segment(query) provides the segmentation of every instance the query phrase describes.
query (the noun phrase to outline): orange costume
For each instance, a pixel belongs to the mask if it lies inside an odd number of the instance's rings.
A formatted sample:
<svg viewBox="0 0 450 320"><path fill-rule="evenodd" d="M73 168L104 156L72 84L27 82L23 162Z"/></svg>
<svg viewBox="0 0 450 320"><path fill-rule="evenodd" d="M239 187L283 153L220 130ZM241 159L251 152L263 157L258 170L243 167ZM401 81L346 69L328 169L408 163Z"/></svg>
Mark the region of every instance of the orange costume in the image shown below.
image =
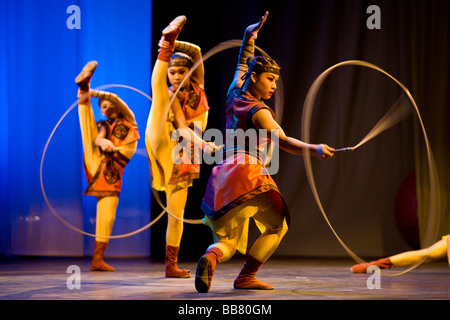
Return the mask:
<svg viewBox="0 0 450 320"><path fill-rule="evenodd" d="M84 163L86 178L88 182L88 186L83 195L97 196L95 197L115 196L119 196L122 186L122 177L124 169L130 159L129 159L118 151L114 153L105 153L105 157L102 159L101 163L96 172L92 177L86 168L86 164ZM98 126L103 126L107 129L106 138L109 140L117 147L123 146L138 140L139 136L138 128L132 125L124 119L120 118L113 121L100 121Z"/></svg>
<svg viewBox="0 0 450 320"><path fill-rule="evenodd" d="M241 146L234 144L232 150L227 149L225 153L226 156L224 161L213 168L201 207L206 215L205 223L215 229L213 221L227 214L228 211L253 198L260 194L267 192L271 192L273 198L282 208L287 221L289 221L289 212L282 196L276 184L265 168L259 155L250 150L254 150L262 154L270 141L260 137L257 147L248 146L247 140L245 145ZM226 104L226 129L242 129L245 131L249 129L254 129L251 119L256 112L262 109L268 109L273 115L273 111L261 101L247 94L239 89L235 89L228 96ZM246 211L239 211L240 216L236 217L239 220L244 220L249 217L242 213ZM245 244L242 243L237 249L245 254ZM237 225L241 221L236 221Z"/></svg>
<svg viewBox="0 0 450 320"><path fill-rule="evenodd" d="M90 269L94 271L115 271L115 269L103 261L104 255L114 223L122 185L122 177L125 166L134 154L139 136L137 125L134 114L125 102L114 93L94 90L90 90L90 81L98 63L94 61L88 62L74 81L80 86L78 93L79 103L78 108L80 127L84 152L83 163L88 185L84 194L97 197L96 234L94 253ZM100 109L103 115L107 117L107 121L96 122L90 101L90 96L99 98Z"/></svg>
<svg viewBox="0 0 450 320"><path fill-rule="evenodd" d="M177 97L184 114L186 121L189 122L205 114L209 109L207 98L205 93L195 82L191 81L191 90L182 89L178 92ZM171 176L170 177L169 184L175 184L184 181L191 181L194 179L198 179L200 174L200 168L199 157L194 157L201 151L192 142L189 148L191 152L183 153L183 150L180 151L180 156L183 161L179 164L174 164ZM175 94L176 90L171 86L169 89L169 96L171 97ZM190 128L194 130L194 123L190 122ZM198 128L195 130L202 130L202 128ZM176 129L174 124L172 128Z"/></svg>
<svg viewBox="0 0 450 320"><path fill-rule="evenodd" d="M177 185L182 188L191 187L194 179L199 179L200 169L200 162L193 157L199 152L198 148L192 142L190 147L191 152L180 155L183 161L179 164L174 163L171 155L172 151L180 142L176 140L172 140L172 135L177 129L175 123L175 115L171 107L169 108L167 116L163 122L156 150L151 149L150 137L156 134L157 126L152 124L147 124L146 135L146 144L152 179L152 188L159 191L165 191L169 185ZM207 99L204 90L197 85L194 79L191 79L190 86L179 90L176 98L179 102L188 125L191 129L194 129L194 123L198 121L201 122L202 128L198 128L199 131L205 131L209 108ZM168 97L172 98L175 92L172 86L168 90ZM153 101L152 108L159 104ZM159 72L166 77L165 73ZM188 149L186 145L183 149ZM184 151L180 149L180 154ZM154 93L154 99L157 97Z"/></svg>
<svg viewBox="0 0 450 320"><path fill-rule="evenodd" d="M198 133L206 129L209 108L204 89L204 73L200 48L193 44L176 40L186 20L186 16L179 16L172 21L168 27L163 30L159 53L152 74L152 103L146 126L145 139L152 179L151 183L152 189L165 192L166 196L167 210L169 212L166 236L166 253L165 257L166 277L189 278L191 273L185 269L179 269L177 265L179 248L183 231L183 219L185 206L187 199L188 187L192 186L193 180L199 177L200 162L194 157L200 153L199 149L212 148L207 142L203 141ZM167 84L167 78L176 88L184 84L171 104L171 99L176 91L173 87L169 88ZM190 76L186 78L190 69L198 60L199 64L193 71ZM181 145L180 152L176 155L177 149ZM176 160L173 156L180 156ZM197 124L200 128L194 129ZM175 48L178 52L174 53Z"/></svg>
<svg viewBox="0 0 450 320"><path fill-rule="evenodd" d="M276 88L276 84L280 74L280 69L277 63L269 57L254 56L254 42L261 27L267 18L268 12L258 22L247 27L239 54L235 75L228 91L226 105L226 122L227 136L225 160L214 168L210 177L202 206L205 213L204 223L212 229L215 241L200 259L197 266L195 285L197 292L206 293L210 289L213 275L217 264L228 260L238 251L245 253L248 240L248 230L250 217L254 220L261 234L254 242L247 256L246 262L234 282L234 289L273 290L274 286L256 279L256 273L275 251L288 229L289 213L284 200L272 178L261 160L260 155L265 155L264 149L268 148L269 139L290 153L303 154L304 147L313 150L324 159L333 155L333 149L325 145L314 145L286 136L274 119L274 114L261 99L270 99Z"/></svg>

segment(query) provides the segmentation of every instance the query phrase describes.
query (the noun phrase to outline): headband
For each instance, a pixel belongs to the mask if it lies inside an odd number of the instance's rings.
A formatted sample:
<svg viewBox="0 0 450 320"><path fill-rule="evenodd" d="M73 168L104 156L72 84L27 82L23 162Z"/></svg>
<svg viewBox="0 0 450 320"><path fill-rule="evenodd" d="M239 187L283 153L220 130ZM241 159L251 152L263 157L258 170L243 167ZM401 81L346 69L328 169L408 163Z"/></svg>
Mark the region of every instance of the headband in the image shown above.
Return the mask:
<svg viewBox="0 0 450 320"><path fill-rule="evenodd" d="M257 74L265 72L272 73L278 75L280 75L280 68L275 67L271 67L258 65L252 65L254 66L250 66L248 70L241 78L241 80L246 80L251 74L253 72L257 73Z"/></svg>
<svg viewBox="0 0 450 320"><path fill-rule="evenodd" d="M169 61L168 67L185 67L189 69L192 67L192 62L186 59L182 58L176 58L178 59L173 59Z"/></svg>
<svg viewBox="0 0 450 320"><path fill-rule="evenodd" d="M274 67L269 67L257 65L256 65L252 68L249 69L257 73L261 73L265 72L272 73L278 75L280 74L280 68Z"/></svg>

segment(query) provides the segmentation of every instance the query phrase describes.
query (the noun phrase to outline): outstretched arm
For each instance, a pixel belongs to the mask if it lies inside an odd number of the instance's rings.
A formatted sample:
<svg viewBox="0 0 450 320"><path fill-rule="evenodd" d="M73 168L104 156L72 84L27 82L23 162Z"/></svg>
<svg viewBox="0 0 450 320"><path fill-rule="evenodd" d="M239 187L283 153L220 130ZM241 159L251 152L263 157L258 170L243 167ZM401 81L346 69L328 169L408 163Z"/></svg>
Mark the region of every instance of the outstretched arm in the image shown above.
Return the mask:
<svg viewBox="0 0 450 320"><path fill-rule="evenodd" d="M254 42L256 39L259 31L266 20L269 12L266 12L259 22L251 25L247 27L245 31L243 41L240 50L238 58L238 62L234 77L232 82L229 88L228 93L237 88L241 88L244 81L240 78L248 71L248 67L246 61L248 57L254 56Z"/></svg>
<svg viewBox="0 0 450 320"><path fill-rule="evenodd" d="M294 138L286 136L283 130L277 122L273 119L272 115L269 110L265 109L261 109L254 114L252 120L257 129L264 129L268 131L268 136L272 139L271 135L277 135L278 140L280 148L290 153L298 155L304 155L304 148L307 148L311 150L311 152L315 154L318 159L325 160L331 158L334 154L334 149L324 144L308 144Z"/></svg>

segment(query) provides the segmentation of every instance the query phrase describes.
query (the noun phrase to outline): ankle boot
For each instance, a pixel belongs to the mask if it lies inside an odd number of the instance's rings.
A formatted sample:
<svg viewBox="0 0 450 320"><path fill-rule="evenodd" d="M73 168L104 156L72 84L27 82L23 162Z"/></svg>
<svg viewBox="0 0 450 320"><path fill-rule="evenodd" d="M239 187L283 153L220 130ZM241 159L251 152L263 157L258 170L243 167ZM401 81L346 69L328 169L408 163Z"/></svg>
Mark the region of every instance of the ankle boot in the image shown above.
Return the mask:
<svg viewBox="0 0 450 320"><path fill-rule="evenodd" d="M388 269L393 267L393 265L389 258L383 258L378 260L367 263L358 264L351 267L351 271L354 273L365 273L367 272L367 268L372 265L376 265L382 269Z"/></svg>
<svg viewBox="0 0 450 320"><path fill-rule="evenodd" d="M91 271L115 271L115 269L103 261L105 251L107 246L107 243L103 242L95 241L94 253L90 268Z"/></svg>
<svg viewBox="0 0 450 320"><path fill-rule="evenodd" d="M89 61L83 68L79 75L76 77L75 82L84 91L88 91L89 89L89 84L92 76L99 62L95 61Z"/></svg>
<svg viewBox="0 0 450 320"><path fill-rule="evenodd" d="M175 42L180 32L186 21L186 16L178 16L163 30L162 34L163 40L169 42L169 49L163 48L160 49L157 59L164 61L169 62L175 46Z"/></svg>
<svg viewBox="0 0 450 320"><path fill-rule="evenodd" d="M220 262L223 256L223 252L219 249L215 247L211 247L213 248L208 249L206 253L201 257L198 263L196 274L195 284L196 290L200 293L207 293L211 287L212 277L214 273L216 265Z"/></svg>
<svg viewBox="0 0 450 320"><path fill-rule="evenodd" d="M165 277L180 278L190 278L190 271L185 269L179 269L177 266L179 247L175 247L167 245L166 244L165 265Z"/></svg>
<svg viewBox="0 0 450 320"><path fill-rule="evenodd" d="M249 255L245 263L243 268L237 278L235 279L234 286L235 289L250 289L269 290L273 290L274 286L263 282L256 279L255 276L257 272L263 263L260 262Z"/></svg>

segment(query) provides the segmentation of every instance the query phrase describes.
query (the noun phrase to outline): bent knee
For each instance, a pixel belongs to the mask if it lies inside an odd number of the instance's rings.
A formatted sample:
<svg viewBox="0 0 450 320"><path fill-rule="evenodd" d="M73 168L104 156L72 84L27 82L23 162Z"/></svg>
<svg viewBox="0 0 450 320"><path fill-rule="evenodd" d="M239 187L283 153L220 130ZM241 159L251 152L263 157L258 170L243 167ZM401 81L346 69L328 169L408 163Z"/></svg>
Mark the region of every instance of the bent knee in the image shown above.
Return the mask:
<svg viewBox="0 0 450 320"><path fill-rule="evenodd" d="M266 233L272 234L276 234L282 237L283 236L285 235L288 229L288 226L285 219L283 219L283 221L276 225L270 226L266 226Z"/></svg>

